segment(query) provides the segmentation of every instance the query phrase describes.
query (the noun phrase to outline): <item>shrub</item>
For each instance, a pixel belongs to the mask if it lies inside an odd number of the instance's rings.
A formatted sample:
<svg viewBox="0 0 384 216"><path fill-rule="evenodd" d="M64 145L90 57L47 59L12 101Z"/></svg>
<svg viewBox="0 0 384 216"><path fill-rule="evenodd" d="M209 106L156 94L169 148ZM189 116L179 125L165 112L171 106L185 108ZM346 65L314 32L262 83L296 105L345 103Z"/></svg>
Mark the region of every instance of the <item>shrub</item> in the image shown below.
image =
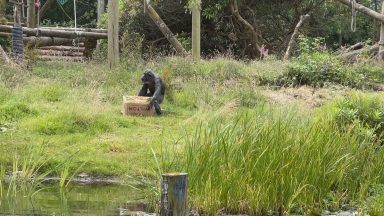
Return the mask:
<svg viewBox="0 0 384 216"><path fill-rule="evenodd" d="M344 98L340 100L336 103L336 113L335 120L340 126L344 128L353 127L358 130L361 136L365 138L369 138L370 141L378 142L383 144L384 140L384 101L382 96L372 96L360 94L355 94L348 97Z"/></svg>
<svg viewBox="0 0 384 216"><path fill-rule="evenodd" d="M280 86L287 86L291 85L296 86L307 85L315 87L322 87L328 84L337 84L347 86L354 88L375 88L372 84L378 81L384 82L383 76L379 69L366 63L357 66L345 65L335 56L325 51L321 44L321 39L315 39L311 40L300 36L300 55L292 60L288 65L286 73L277 78L276 84Z"/></svg>

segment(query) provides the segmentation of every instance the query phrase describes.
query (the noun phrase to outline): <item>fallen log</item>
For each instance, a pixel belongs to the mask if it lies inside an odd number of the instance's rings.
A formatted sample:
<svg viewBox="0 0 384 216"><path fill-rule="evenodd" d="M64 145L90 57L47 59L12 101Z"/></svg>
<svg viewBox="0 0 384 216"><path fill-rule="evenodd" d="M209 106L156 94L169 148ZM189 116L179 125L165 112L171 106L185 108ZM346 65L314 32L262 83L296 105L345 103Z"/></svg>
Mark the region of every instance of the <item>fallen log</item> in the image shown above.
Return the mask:
<svg viewBox="0 0 384 216"><path fill-rule="evenodd" d="M37 54L44 56L71 56L75 57L75 56L79 57L83 57L83 53L81 52L66 51L50 50L44 50L38 49L36 50Z"/></svg>
<svg viewBox="0 0 384 216"><path fill-rule="evenodd" d="M69 61L78 62L82 62L86 61L86 58L82 57L74 56L76 57L66 56L47 56L43 55L45 56L38 56L39 60L48 61Z"/></svg>
<svg viewBox="0 0 384 216"><path fill-rule="evenodd" d="M51 46L39 47L40 50L46 50L63 51L80 52L84 52L85 48L86 47L81 47L85 45L81 44L80 45L79 47L67 46Z"/></svg>
<svg viewBox="0 0 384 216"><path fill-rule="evenodd" d="M25 45L37 47L46 46L52 46L69 45L73 45L73 43L81 45L82 42L83 44L86 40L85 38L69 39L64 38L48 37L39 37L31 36L29 37L23 37L23 41ZM0 37L8 38L12 38L12 34L10 33L6 33L0 32Z"/></svg>
<svg viewBox="0 0 384 216"><path fill-rule="evenodd" d="M25 37L23 42L29 46L41 47L42 46L67 45L71 45L79 43L83 43L87 40L84 38L79 38L74 40L70 39L63 38L49 37L35 37L33 36L29 37Z"/></svg>
<svg viewBox="0 0 384 216"><path fill-rule="evenodd" d="M377 44L372 46L357 50L353 50L353 51L338 55L337 58L338 58L345 62L356 62L361 54L366 54L370 56L376 55L378 53L379 49L379 45Z"/></svg>
<svg viewBox="0 0 384 216"><path fill-rule="evenodd" d="M27 35L28 36L37 36L55 37L71 39L82 37L94 39L107 39L108 37L107 33L92 32L82 31L75 31L57 30L53 29L35 28L31 28L23 27L23 33ZM11 32L13 27L14 26L4 25L0 25L0 31L7 32Z"/></svg>

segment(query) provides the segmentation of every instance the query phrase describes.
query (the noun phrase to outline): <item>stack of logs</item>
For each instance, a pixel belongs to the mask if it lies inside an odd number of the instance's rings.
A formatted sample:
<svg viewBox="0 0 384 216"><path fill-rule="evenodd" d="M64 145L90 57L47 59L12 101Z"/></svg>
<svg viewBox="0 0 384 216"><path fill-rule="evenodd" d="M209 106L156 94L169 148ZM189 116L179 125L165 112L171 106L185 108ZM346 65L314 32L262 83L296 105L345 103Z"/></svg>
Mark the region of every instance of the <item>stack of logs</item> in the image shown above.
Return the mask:
<svg viewBox="0 0 384 216"><path fill-rule="evenodd" d="M45 60L58 60L81 61L86 60L92 57L93 50L96 48L97 40L100 39L108 39L107 30L103 29L65 28L45 27L37 28L31 28L23 27L23 40L25 46L35 48L40 59ZM13 26L9 25L0 25L0 37L11 38L13 34L11 34Z"/></svg>

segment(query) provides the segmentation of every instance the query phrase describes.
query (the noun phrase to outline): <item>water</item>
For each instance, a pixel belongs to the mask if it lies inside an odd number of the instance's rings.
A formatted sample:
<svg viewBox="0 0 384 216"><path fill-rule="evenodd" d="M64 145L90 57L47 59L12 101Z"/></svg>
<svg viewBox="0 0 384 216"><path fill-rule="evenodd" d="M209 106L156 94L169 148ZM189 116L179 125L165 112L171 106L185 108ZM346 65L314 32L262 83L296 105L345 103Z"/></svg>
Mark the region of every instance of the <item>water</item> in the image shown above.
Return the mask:
<svg viewBox="0 0 384 216"><path fill-rule="evenodd" d="M0 201L0 215L118 215L130 208L135 208L130 210L135 211L144 210L144 204L131 204L134 203L141 203L144 197L142 191L128 186L114 185L71 185L64 189L60 189L56 186L43 185L43 188L19 188L14 191L10 191L11 195L7 196L7 186L3 192L3 197Z"/></svg>

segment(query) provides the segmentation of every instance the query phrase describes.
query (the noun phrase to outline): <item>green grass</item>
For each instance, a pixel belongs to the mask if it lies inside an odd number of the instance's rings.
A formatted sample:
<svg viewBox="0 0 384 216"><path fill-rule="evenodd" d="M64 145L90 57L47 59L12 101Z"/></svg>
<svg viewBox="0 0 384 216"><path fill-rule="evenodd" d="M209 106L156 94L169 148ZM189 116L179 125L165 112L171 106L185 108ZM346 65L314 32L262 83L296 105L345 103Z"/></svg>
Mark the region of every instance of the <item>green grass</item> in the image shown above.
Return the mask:
<svg viewBox="0 0 384 216"><path fill-rule="evenodd" d="M316 212L321 209L338 209L343 204L348 204L352 201L358 201L359 194L365 194L364 187L376 183L382 183L384 176L382 169L384 162L384 149L367 148L360 145L362 141L353 131L341 132L333 121L314 121L289 111L271 108L266 105L253 110L239 111L237 115L225 120L213 120L207 123L202 123L198 129L187 140L186 150L175 157L180 159L173 162L163 169L170 171L184 170L189 174L189 182L192 202L196 208L210 215L220 211L235 213L239 212L254 215L264 215L270 210L284 214L295 213L307 214ZM330 205L329 196L336 198L339 203Z"/></svg>
<svg viewBox="0 0 384 216"><path fill-rule="evenodd" d="M382 184L384 179L380 168L383 164L383 150L376 145L361 145L362 142L370 143L348 126L342 130L333 123L336 110L335 106L315 109L301 105L300 99L286 99L281 90L275 91L267 85L286 73L287 65L279 61L241 62L228 59L217 59L195 63L188 59L166 58L144 64L125 62L121 67L111 71L104 65L96 63L81 63L37 62L31 71L14 69L0 66L0 125L2 129L0 133L0 164L4 164L0 171L14 169L16 159L28 155L31 147L43 145L44 157L50 159L38 165L38 171L44 173L54 170L54 174L63 178L61 185L66 185L65 180L71 178L71 173L84 172L97 176L117 176L123 180L145 177L155 180L158 176L158 164L162 171L187 171L190 175L191 205L210 214L222 209L229 212L264 213L268 211L314 213L325 209L339 209L343 203L360 205L368 196L368 192L373 184ZM141 86L140 77L145 68L152 68L163 77L167 85L166 98L162 106L165 111L163 116L147 117L127 117L120 114L123 95L136 95ZM374 94L381 98L383 93L359 92L363 95ZM284 103L270 102L279 97L285 98ZM355 92L346 87L345 92ZM327 89L323 89L322 95L327 94ZM17 167L21 168L23 163L19 162ZM372 69L364 65L364 70Z"/></svg>

